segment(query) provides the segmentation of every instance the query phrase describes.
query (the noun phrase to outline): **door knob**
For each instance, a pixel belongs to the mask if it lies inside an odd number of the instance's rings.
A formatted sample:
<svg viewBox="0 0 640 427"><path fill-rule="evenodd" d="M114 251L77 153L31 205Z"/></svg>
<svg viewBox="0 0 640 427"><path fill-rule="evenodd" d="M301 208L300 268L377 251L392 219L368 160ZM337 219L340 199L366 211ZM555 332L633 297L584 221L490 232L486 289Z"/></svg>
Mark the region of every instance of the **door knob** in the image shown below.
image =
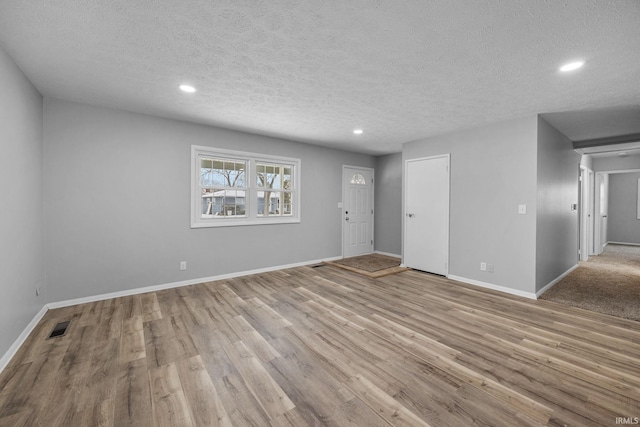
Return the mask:
<svg viewBox="0 0 640 427"><path fill-rule="evenodd" d="M349 217L346 217L345 220L348 221L349 221Z"/></svg>
<svg viewBox="0 0 640 427"><path fill-rule="evenodd" d="M413 218L415 215L416 214L410 213L405 214L410 218Z"/></svg>

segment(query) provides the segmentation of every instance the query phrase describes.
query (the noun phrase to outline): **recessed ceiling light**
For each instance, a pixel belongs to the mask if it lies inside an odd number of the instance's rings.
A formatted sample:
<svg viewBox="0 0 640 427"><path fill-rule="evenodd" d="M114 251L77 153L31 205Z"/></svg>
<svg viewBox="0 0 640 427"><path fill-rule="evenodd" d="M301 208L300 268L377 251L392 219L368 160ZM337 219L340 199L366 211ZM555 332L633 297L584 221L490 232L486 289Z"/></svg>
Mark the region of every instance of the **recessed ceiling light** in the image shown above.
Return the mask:
<svg viewBox="0 0 640 427"><path fill-rule="evenodd" d="M566 72L575 70L583 66L584 65L584 61L577 61L569 63L568 63L559 68L561 72Z"/></svg>
<svg viewBox="0 0 640 427"><path fill-rule="evenodd" d="M196 90L193 86L185 84L182 84L178 87L183 91L188 93L192 93L196 92Z"/></svg>
<svg viewBox="0 0 640 427"><path fill-rule="evenodd" d="M361 129L356 129L352 131L354 132L353 133L357 135L363 134L363 130Z"/></svg>

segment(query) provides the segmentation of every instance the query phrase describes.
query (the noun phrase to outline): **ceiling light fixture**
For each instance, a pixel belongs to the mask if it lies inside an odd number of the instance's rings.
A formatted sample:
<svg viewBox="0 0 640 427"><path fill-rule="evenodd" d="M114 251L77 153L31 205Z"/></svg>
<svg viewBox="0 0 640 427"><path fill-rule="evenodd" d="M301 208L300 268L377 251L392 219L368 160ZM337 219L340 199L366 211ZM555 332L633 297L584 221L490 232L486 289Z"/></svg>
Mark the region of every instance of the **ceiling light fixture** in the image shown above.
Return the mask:
<svg viewBox="0 0 640 427"><path fill-rule="evenodd" d="M561 72L567 72L575 70L582 67L584 65L584 61L577 61L569 63L568 63L559 68Z"/></svg>
<svg viewBox="0 0 640 427"><path fill-rule="evenodd" d="M188 93L192 93L196 92L196 90L193 86L185 84L180 84L179 87L179 89L183 91Z"/></svg>
<svg viewBox="0 0 640 427"><path fill-rule="evenodd" d="M354 132L353 133L357 135L363 134L363 130L361 129L356 129L352 131Z"/></svg>

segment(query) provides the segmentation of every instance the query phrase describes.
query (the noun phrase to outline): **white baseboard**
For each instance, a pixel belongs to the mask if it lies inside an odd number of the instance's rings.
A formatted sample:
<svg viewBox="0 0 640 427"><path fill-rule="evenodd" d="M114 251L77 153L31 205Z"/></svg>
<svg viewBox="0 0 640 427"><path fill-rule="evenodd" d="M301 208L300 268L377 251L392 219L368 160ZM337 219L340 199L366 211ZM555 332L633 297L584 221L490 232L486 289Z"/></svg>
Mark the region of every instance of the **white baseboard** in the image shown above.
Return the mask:
<svg viewBox="0 0 640 427"><path fill-rule="evenodd" d="M221 280L273 271L291 268L320 263L324 261L332 261L342 259L341 256L307 261L258 269L219 275L163 284L134 288L126 290L86 297L56 302L47 304L48 308L52 309L99 301L114 298L139 294L174 288L208 282Z"/></svg>
<svg viewBox="0 0 640 427"><path fill-rule="evenodd" d="M374 251L374 253L383 255L397 258L401 258L402 256L398 254L396 254L380 251Z"/></svg>
<svg viewBox="0 0 640 427"><path fill-rule="evenodd" d="M40 320L41 320L48 310L47 304L46 306L45 304L29 323L16 340L0 359L0 373L4 370L11 360L15 355L21 346L28 337Z"/></svg>
<svg viewBox="0 0 640 427"><path fill-rule="evenodd" d="M565 277L573 271L580 265L576 264L563 273L555 279L538 291L536 293L536 298L537 298L546 291L555 285L559 282Z"/></svg>
<svg viewBox="0 0 640 427"><path fill-rule="evenodd" d="M469 284L502 292L531 299L537 299L535 293L518 290L502 286L480 281L476 280L453 275L447 275L449 279Z"/></svg>
<svg viewBox="0 0 640 427"><path fill-rule="evenodd" d="M608 244L606 245L611 244L623 245L632 246L640 246L640 244L638 243L619 242L618 242L611 241L606 243Z"/></svg>

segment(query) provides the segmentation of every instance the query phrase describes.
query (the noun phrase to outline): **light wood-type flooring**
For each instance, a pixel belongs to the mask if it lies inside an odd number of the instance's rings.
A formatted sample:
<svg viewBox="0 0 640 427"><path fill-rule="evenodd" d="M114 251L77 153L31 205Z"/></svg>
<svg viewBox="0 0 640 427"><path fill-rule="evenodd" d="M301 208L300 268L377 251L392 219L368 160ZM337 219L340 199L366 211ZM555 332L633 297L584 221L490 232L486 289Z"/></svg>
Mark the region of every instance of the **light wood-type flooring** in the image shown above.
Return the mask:
<svg viewBox="0 0 640 427"><path fill-rule="evenodd" d="M413 270L374 280L331 266L297 268L114 299L49 311L0 377L0 426L291 426L320 425L343 426L575 426L616 425L640 416L640 323L542 301L532 301L462 284ZM71 319L70 331L63 337L45 340L55 323Z"/></svg>

